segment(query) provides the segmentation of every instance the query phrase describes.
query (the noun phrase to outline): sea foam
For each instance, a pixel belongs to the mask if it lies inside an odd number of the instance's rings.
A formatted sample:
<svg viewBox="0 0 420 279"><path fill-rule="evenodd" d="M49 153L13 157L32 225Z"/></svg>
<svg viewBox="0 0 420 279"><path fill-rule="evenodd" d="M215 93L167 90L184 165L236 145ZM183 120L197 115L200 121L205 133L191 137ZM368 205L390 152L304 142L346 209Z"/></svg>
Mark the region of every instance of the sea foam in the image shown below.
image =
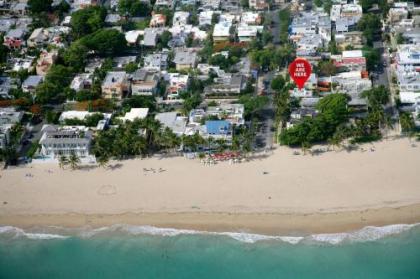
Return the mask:
<svg viewBox="0 0 420 279"><path fill-rule="evenodd" d="M37 239L41 240L52 239L62 239L67 238L70 236L58 235L60 234L42 233L38 233L26 232L22 229L16 227L10 226L1 226L0 229L0 235L9 235L13 237L13 238L24 237L30 239Z"/></svg>
<svg viewBox="0 0 420 279"><path fill-rule="evenodd" d="M136 236L139 235L147 235L169 237L173 237L181 235L199 235L226 236L241 242L248 243L253 243L261 241L280 241L294 245L300 243L321 243L335 245L345 243L374 241L389 236L395 235L409 230L420 225L420 223L415 224L398 224L383 226L382 227L368 226L356 231L341 233L335 233L315 234L304 236L280 236L257 234L242 232L215 232L169 228L160 228L152 226L139 226L120 224L92 229L88 228L70 229L53 227L45 228L40 232L35 230L28 232L16 227L10 226L0 226L0 235L9 235L15 238L24 237L30 239L37 239L41 240L52 239L62 239L70 237L92 238L96 236L114 234L124 234ZM55 232L60 230L60 234L54 233L45 233L44 231L52 228Z"/></svg>

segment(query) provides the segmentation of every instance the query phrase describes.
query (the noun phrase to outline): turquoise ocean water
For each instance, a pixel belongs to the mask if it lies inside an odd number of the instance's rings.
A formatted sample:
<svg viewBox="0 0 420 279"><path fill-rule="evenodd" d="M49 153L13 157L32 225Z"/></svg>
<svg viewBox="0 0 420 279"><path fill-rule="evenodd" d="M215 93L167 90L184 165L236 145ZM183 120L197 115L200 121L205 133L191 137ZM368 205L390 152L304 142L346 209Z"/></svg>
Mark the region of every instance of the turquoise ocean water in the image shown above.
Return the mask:
<svg viewBox="0 0 420 279"><path fill-rule="evenodd" d="M26 231L6 226L0 227L0 278L44 278L78 278L180 278L184 279L227 278L262 278L299 278L303 279L354 278L381 278L416 279L420 278L420 225L395 225L383 227L368 227L352 233L332 234L323 234L300 237L271 237L242 233L200 233L192 231L116 225L111 227L93 230L83 229L70 231L62 228L34 229Z"/></svg>

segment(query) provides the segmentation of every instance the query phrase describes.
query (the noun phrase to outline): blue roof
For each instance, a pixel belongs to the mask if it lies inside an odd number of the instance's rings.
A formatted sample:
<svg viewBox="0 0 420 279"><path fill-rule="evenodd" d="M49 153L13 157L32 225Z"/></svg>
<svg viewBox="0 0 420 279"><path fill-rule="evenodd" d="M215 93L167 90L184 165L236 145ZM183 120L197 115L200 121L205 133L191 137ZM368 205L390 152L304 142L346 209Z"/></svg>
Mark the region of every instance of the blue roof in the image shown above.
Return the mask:
<svg viewBox="0 0 420 279"><path fill-rule="evenodd" d="M209 120L205 122L205 123L207 131L208 134L221 135L230 133L230 124L228 121L224 120Z"/></svg>

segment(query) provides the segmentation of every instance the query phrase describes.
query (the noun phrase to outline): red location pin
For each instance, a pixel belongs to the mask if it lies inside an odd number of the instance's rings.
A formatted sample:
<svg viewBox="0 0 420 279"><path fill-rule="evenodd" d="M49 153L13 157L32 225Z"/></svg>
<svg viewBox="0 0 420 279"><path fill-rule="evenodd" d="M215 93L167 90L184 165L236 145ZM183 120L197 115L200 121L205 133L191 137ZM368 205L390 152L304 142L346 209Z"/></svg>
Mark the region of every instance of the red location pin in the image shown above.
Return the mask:
<svg viewBox="0 0 420 279"><path fill-rule="evenodd" d="M296 58L289 66L288 70L291 77L294 81L300 90L301 89L303 88L305 83L309 78L311 74L311 66L309 62L305 59L301 58Z"/></svg>

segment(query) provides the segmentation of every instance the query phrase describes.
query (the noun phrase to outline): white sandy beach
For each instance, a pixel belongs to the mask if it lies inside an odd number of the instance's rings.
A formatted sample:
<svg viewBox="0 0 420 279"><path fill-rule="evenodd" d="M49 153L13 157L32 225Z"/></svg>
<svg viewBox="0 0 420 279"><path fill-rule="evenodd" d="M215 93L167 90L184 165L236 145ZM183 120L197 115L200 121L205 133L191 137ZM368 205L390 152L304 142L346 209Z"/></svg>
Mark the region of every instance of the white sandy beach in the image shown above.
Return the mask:
<svg viewBox="0 0 420 279"><path fill-rule="evenodd" d="M98 225L117 223L130 223L193 228L248 229L255 231L278 231L293 230L338 231L342 228L349 229L371 224L412 223L420 221L420 147L414 147L408 139L396 139L363 146L366 151L332 151L317 156L305 155L293 155L293 150L280 146L271 156L239 164L220 163L213 166L203 166L199 161L182 158L148 159L111 162L112 169L95 168L72 171L59 169L58 164L33 164L29 167L14 168L1 171L0 186L0 224L22 225L26 226L44 224L83 225L87 224ZM374 146L374 152L369 149Z"/></svg>

